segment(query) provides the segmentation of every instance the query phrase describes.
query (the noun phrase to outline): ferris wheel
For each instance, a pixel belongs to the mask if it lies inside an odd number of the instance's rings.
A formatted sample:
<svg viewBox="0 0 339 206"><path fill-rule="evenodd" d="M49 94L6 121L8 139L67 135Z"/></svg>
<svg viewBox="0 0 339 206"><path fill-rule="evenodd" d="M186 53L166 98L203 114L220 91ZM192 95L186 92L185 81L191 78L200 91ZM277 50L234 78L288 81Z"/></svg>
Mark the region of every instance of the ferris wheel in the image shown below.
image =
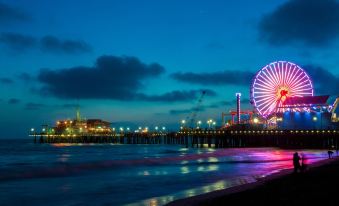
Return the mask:
<svg viewBox="0 0 339 206"><path fill-rule="evenodd" d="M293 63L285 61L277 61L279 62L274 62L267 65L257 72L253 80L250 93L251 97L251 102L262 117L267 118L273 114L279 112L284 112L286 109L280 108L287 97L292 97L313 96L313 88L312 83L309 77L305 71L297 65Z"/></svg>

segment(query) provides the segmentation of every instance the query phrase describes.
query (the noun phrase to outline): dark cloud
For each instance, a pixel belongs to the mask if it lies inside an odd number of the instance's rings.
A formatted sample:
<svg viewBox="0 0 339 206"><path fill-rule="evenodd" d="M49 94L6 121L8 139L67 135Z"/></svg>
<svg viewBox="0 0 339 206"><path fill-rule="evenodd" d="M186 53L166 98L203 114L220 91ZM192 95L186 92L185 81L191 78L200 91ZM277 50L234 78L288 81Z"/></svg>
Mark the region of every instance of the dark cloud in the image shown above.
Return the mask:
<svg viewBox="0 0 339 206"><path fill-rule="evenodd" d="M86 99L104 99L127 100L135 99L139 90L144 86L143 81L149 78L157 77L165 71L163 67L156 63L150 64L145 64L135 57L129 57L125 56L121 57L113 56L100 56L93 67L78 67L56 70L45 69L40 71L37 78L39 82L43 85L39 92L43 95L45 94L65 99L73 99L77 98ZM154 99L161 98L167 98L165 97L154 97ZM152 97L143 97L147 99Z"/></svg>
<svg viewBox="0 0 339 206"><path fill-rule="evenodd" d="M26 50L35 48L38 46L37 41L34 37L29 36L15 33L2 33L0 36L0 43L7 47L8 49L21 52Z"/></svg>
<svg viewBox="0 0 339 206"><path fill-rule="evenodd" d="M16 98L12 98L8 100L8 104L17 104L21 102L22 101Z"/></svg>
<svg viewBox="0 0 339 206"><path fill-rule="evenodd" d="M5 84L11 84L15 82L11 79L9 78L0 78L0 83Z"/></svg>
<svg viewBox="0 0 339 206"><path fill-rule="evenodd" d="M45 104L37 103L30 102L26 104L24 109L27 110L38 110L44 107L46 107L46 106Z"/></svg>
<svg viewBox="0 0 339 206"><path fill-rule="evenodd" d="M313 46L323 46L328 44L338 37L339 33L339 3L334 0L289 0L271 13L263 17L260 22L258 27L259 29L260 38L270 44L275 46L293 43L301 43Z"/></svg>
<svg viewBox="0 0 339 206"><path fill-rule="evenodd" d="M31 20L31 16L30 16L21 10L17 8L15 8L0 2L0 22L4 22L25 21L29 21Z"/></svg>
<svg viewBox="0 0 339 206"><path fill-rule="evenodd" d="M83 53L92 51L92 49L90 45L83 41L65 40L61 40L53 36L46 36L41 39L41 49L44 51L54 53L71 53L69 54L76 53Z"/></svg>
<svg viewBox="0 0 339 206"><path fill-rule="evenodd" d="M84 41L70 40L62 40L56 37L52 36L45 36L40 39L32 36L15 33L2 33L0 36L0 44L5 46L12 51L21 52L34 49L39 49L44 52L48 53L67 54L75 54L91 52L92 51L92 47Z"/></svg>
<svg viewBox="0 0 339 206"><path fill-rule="evenodd" d="M339 93L339 76L337 76L333 74L327 70L319 66L309 65L307 65L303 67L310 76L312 80L314 88L314 91L315 95L323 95L327 94L332 95L338 95Z"/></svg>
<svg viewBox="0 0 339 206"><path fill-rule="evenodd" d="M187 101L192 101L198 98L201 93L203 90L190 90L188 91L174 91L159 95L151 95L139 94L138 99L141 100L157 102L168 102ZM206 91L206 95L211 96L216 96L216 94L215 92L211 90L204 90L205 91Z"/></svg>
<svg viewBox="0 0 339 206"><path fill-rule="evenodd" d="M254 73L246 71L238 71L232 70L234 71L225 71L209 73L195 73L191 72L183 73L175 73L171 75L172 78L178 81L180 81L194 84L209 85L245 85L247 86L253 77Z"/></svg>

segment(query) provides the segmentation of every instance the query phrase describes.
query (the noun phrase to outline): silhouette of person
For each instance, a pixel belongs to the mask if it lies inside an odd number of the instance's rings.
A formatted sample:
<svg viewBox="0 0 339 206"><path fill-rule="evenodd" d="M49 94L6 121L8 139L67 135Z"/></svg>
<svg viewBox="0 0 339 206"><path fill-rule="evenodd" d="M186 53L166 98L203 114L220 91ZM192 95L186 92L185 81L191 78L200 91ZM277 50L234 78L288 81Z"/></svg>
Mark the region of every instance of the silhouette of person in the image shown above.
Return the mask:
<svg viewBox="0 0 339 206"><path fill-rule="evenodd" d="M301 167L301 172L305 172L307 168L308 163L308 159L306 155L305 154L301 154L301 164L302 162Z"/></svg>
<svg viewBox="0 0 339 206"><path fill-rule="evenodd" d="M295 152L293 155L293 159L294 173L297 173L300 168L300 161L299 163L300 159L300 156L299 158L298 152Z"/></svg>
<svg viewBox="0 0 339 206"><path fill-rule="evenodd" d="M333 153L333 152L334 151L328 150L328 157L331 158Z"/></svg>

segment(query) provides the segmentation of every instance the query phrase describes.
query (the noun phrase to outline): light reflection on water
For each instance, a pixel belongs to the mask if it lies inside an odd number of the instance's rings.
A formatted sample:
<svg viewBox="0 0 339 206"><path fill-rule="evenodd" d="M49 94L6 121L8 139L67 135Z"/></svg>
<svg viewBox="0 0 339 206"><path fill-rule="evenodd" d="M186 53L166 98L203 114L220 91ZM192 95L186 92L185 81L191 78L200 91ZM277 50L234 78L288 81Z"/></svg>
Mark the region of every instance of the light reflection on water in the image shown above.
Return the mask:
<svg viewBox="0 0 339 206"><path fill-rule="evenodd" d="M115 205L162 205L179 198L183 198L252 182L261 177L292 167L291 157L294 151L271 148L225 149L191 149L174 146L148 145L90 145L86 144L80 145L45 145L23 144L9 149L0 143L0 201L2 205L45 205L46 201L51 205L62 205L91 204L100 205L104 204ZM315 150L300 151L307 154L310 163L327 158L326 151Z"/></svg>

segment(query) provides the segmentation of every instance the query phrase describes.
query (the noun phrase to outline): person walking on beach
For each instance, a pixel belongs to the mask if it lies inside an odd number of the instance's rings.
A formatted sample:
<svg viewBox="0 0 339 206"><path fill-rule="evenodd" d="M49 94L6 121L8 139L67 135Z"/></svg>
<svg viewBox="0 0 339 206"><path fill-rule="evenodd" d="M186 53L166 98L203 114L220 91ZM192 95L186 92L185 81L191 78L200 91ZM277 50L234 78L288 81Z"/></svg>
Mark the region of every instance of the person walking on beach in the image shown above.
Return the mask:
<svg viewBox="0 0 339 206"><path fill-rule="evenodd" d="M329 150L328 151L328 155L329 159L332 157L333 151Z"/></svg>
<svg viewBox="0 0 339 206"><path fill-rule="evenodd" d="M293 155L293 159L294 173L297 173L300 168L300 161L299 163L300 159L300 156L299 158L298 152L295 152Z"/></svg>

